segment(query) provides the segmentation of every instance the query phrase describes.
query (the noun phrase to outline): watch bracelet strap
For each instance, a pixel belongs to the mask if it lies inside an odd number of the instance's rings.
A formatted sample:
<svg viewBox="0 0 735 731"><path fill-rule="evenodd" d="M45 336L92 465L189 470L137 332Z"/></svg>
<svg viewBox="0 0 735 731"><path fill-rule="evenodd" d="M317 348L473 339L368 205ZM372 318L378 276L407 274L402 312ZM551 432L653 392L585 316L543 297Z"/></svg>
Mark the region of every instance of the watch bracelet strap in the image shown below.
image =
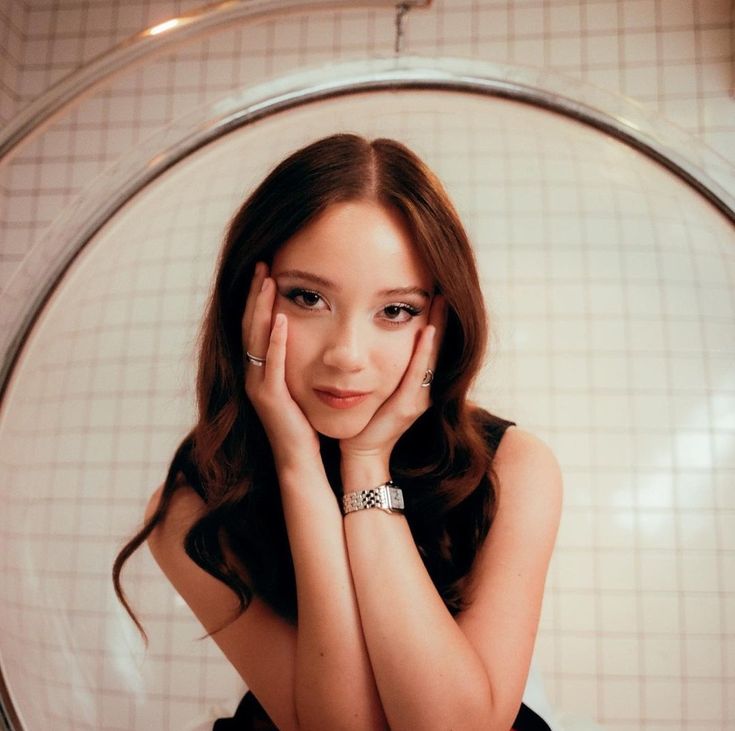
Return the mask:
<svg viewBox="0 0 735 731"><path fill-rule="evenodd" d="M342 508L344 514L364 509L379 508L389 512L403 512L404 508L403 494L401 489L391 480L376 487L364 490L346 493L342 497Z"/></svg>

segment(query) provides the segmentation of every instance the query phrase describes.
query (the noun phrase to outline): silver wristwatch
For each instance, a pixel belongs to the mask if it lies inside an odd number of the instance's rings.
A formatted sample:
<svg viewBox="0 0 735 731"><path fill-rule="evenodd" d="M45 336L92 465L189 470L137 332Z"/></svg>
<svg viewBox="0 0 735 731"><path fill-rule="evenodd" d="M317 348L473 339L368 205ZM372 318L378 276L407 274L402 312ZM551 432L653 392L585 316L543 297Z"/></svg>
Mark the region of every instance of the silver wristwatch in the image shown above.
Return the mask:
<svg viewBox="0 0 735 731"><path fill-rule="evenodd" d="M355 511L372 508L380 508L387 512L404 512L404 503L402 490L391 480L374 488L360 491L347 493L342 496L342 505L344 514Z"/></svg>

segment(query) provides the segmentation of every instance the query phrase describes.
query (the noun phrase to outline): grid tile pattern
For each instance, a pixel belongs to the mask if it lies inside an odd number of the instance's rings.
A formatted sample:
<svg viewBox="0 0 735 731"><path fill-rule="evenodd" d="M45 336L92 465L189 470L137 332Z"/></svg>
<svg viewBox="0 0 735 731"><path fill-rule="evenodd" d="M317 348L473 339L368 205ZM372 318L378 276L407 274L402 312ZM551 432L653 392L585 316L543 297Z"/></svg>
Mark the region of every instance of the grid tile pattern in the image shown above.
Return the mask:
<svg viewBox="0 0 735 731"><path fill-rule="evenodd" d="M514 65L546 68L631 97L689 131L732 162L733 111L732 10L728 0L710 0L704 4L677 0L543 0L451 2L436 0L432 8L408 13L404 49L409 54L469 56ZM0 221L0 292L25 254L57 214L98 173L160 127L211 99L297 68L345 59L391 55L395 23L391 10L367 12L355 10L338 13L313 13L229 30L188 45L171 54L121 76L63 117L37 143L25 148L8 164L6 214ZM50 0L31 0L24 14L16 13L23 40L16 92L20 104L34 98L63 76L138 31L198 6L196 2L173 1L70 0L60 5ZM28 186L29 167L37 171ZM13 0L10 7L20 7L20 0Z"/></svg>
<svg viewBox="0 0 735 731"><path fill-rule="evenodd" d="M0 123L4 123L11 119L18 109L20 101L19 90L19 73L21 66L24 41L23 30L25 26L25 5L23 0L10 0L0 7Z"/></svg>
<svg viewBox="0 0 735 731"><path fill-rule="evenodd" d="M17 113L20 104L19 87L19 75L21 67L24 40L23 31L25 24L25 5L23 0L9 0L0 6L0 128ZM0 166L0 223L8 219L9 174L8 166ZM18 257L6 259L7 253L4 246L0 243L0 292L2 291L10 273L17 265ZM1 242L4 237L0 237Z"/></svg>
<svg viewBox="0 0 735 731"><path fill-rule="evenodd" d="M380 123L432 160L455 196L475 240L495 326L494 357L477 391L483 402L548 439L561 459L566 479L565 515L550 578L537 651L556 707L619 731L727 728L735 718L735 570L733 465L733 260L731 235L711 209L636 153L579 126L532 112L451 123L412 99L409 113L394 99ZM246 184L239 169L207 182L211 196L185 200L187 174L207 175L215 152L207 151L207 163L178 172L137 201L101 234L45 311L0 422L0 454L4 475L0 562L6 586L2 600L3 660L13 662L13 691L34 694L23 706L29 728L186 728L232 710L241 686L212 644L191 642L202 633L142 550L128 569L130 593L155 641L145 656L107 581L110 562L193 415L191 343L220 230ZM732 6L725 0L694 3L677 0L487 0L468 2L435 0L433 8L408 14L404 49L408 54L464 56L552 70L631 97L694 134L733 161ZM221 32L122 75L71 110L0 169L0 291L49 223L103 170L170 121L218 97L304 66L393 53L393 13L352 11L297 16ZM65 74L141 29L186 11L201 3L109 0L10 0L0 8L0 117L3 121ZM305 138L326 132L310 112L296 125L268 122L268 145L241 138L248 156L303 127ZM358 107L352 106L329 120L354 129Z"/></svg>
<svg viewBox="0 0 735 731"><path fill-rule="evenodd" d="M6 589L0 603L4 661L30 729L196 729L231 711L244 690L232 669L197 625L143 549L127 566L125 585L152 641L146 654L112 592L108 571L116 551L140 520L143 505L193 418L194 340L224 225L243 194L283 155L306 140L344 128L403 139L428 161L446 183L475 244L493 332L491 355L476 390L477 400L550 442L565 474L565 511L549 576L536 655L560 718L589 730L594 717L609 731L727 728L732 722L735 503L732 498L733 446L735 271L731 230L722 217L678 180L635 151L587 127L525 105L472 97L403 92L326 101L234 132L178 165L131 202L88 246L46 308L17 371L0 419L0 462L6 475L0 531Z"/></svg>

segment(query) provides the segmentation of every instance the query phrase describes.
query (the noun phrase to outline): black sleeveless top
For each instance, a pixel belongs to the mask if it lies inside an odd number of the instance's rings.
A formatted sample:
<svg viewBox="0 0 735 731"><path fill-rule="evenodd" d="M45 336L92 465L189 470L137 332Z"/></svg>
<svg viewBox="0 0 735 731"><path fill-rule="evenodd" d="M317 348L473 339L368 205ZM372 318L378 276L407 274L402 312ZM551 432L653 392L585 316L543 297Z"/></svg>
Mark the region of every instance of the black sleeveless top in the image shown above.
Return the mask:
<svg viewBox="0 0 735 731"><path fill-rule="evenodd" d="M213 731L279 731L252 692L248 691L239 703L233 717L219 719L214 722ZM548 724L537 714L527 706L522 703L512 728L518 731L550 731ZM490 419L485 428L489 443L496 450L508 426L515 426L515 423L490 414ZM181 470L194 490L205 500L204 490L196 470L190 460L184 459L178 464Z"/></svg>

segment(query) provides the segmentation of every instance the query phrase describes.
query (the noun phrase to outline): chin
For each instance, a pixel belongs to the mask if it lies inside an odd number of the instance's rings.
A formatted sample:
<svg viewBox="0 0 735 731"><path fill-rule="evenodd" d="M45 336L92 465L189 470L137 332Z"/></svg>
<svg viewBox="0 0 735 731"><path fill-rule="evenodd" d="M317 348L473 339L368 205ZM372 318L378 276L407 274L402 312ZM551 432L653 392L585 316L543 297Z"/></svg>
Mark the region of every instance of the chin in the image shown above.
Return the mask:
<svg viewBox="0 0 735 731"><path fill-rule="evenodd" d="M328 425L324 428L315 426L314 427L317 432L323 436L338 440L349 439L356 436L362 431L362 428L351 428L346 426Z"/></svg>
<svg viewBox="0 0 735 731"><path fill-rule="evenodd" d="M357 436L366 426L370 419L363 418L361 419L355 418L334 417L330 418L321 416L321 418L309 418L311 425L317 432L323 436L338 440L348 439Z"/></svg>

